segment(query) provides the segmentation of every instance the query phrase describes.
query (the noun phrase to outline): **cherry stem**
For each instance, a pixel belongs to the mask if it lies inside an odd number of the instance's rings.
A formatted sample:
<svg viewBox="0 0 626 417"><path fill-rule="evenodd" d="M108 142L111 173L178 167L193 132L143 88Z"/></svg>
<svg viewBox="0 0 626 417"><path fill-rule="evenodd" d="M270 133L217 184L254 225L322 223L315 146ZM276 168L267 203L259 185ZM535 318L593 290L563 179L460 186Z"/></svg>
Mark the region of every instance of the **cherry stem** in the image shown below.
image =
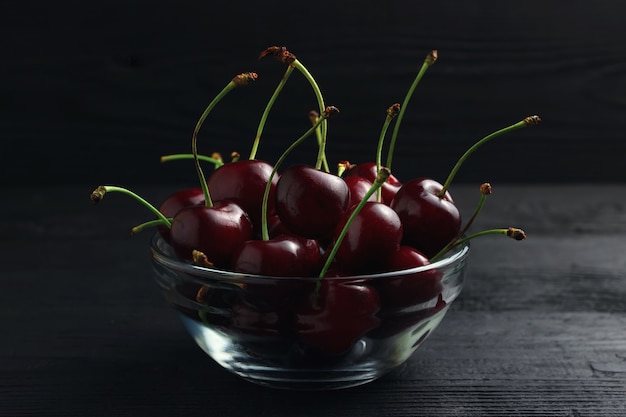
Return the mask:
<svg viewBox="0 0 626 417"><path fill-rule="evenodd" d="M377 177L371 186L358 204L353 210L340 233L335 241L327 259L318 277L315 292L319 291L321 280L325 275L330 267L333 260L338 250L350 227L356 217L365 205L370 197L385 183L391 174L390 169L383 167L378 173Z"/></svg>
<svg viewBox="0 0 626 417"><path fill-rule="evenodd" d="M337 164L337 176L341 177L344 173L345 171L350 169L352 166L349 161L345 160L341 161Z"/></svg>
<svg viewBox="0 0 626 417"><path fill-rule="evenodd" d="M292 64L306 78L313 90L317 100L320 112L324 112L326 108L321 90L314 78L302 63L297 59L295 59ZM324 163L327 168L328 166L326 162L326 152L325 150L327 138L327 123L325 119L322 119L322 124L320 125L321 137L321 141L319 144L318 158L315 167L319 170Z"/></svg>
<svg viewBox="0 0 626 417"><path fill-rule="evenodd" d="M386 166L391 169L391 166L397 137L400 125L409 102L416 88L426 71L437 59L437 50L432 50L426 57L417 75L407 93L402 104L392 135L388 151Z"/></svg>
<svg viewBox="0 0 626 417"><path fill-rule="evenodd" d="M442 249L435 255L430 259L431 263L435 262L457 244L457 241L463 237L467 232L475 220L482 209L488 195L490 195L492 191L492 186L488 183L483 183L480 188L481 195L479 201L472 214L465 226L457 235L454 239L453 239Z"/></svg>
<svg viewBox="0 0 626 417"><path fill-rule="evenodd" d="M191 159L195 158L193 154L172 154L168 155L161 156L160 161L163 163L178 160ZM216 169L225 164L224 163L223 160L216 158L203 155L197 155L197 158L201 161L208 162L214 164L215 168Z"/></svg>
<svg viewBox="0 0 626 417"><path fill-rule="evenodd" d="M510 227L508 228L490 229L481 231L465 237L461 239L457 240L453 247L463 244L475 238L482 236L494 234L501 234L513 239L519 241L526 239L526 234L522 229Z"/></svg>
<svg viewBox="0 0 626 417"><path fill-rule="evenodd" d="M149 221L148 221L135 226L131 229L131 234L134 235L148 228L152 227L165 225L166 226L165 222L161 219L157 219ZM171 222L174 218L169 218L167 219Z"/></svg>
<svg viewBox="0 0 626 417"><path fill-rule="evenodd" d="M268 116L276 100L294 69L293 65L289 65L283 76L266 106L259 123L256 134L250 154L248 159L251 160L255 159L258 148L260 141L261 136L263 132Z"/></svg>
<svg viewBox="0 0 626 417"><path fill-rule="evenodd" d="M232 90L239 86L247 85L259 76L255 73L249 72L251 73L243 73L234 77L222 90L209 104L200 117L194 129L192 136L192 152L196 168L205 199L205 204L208 208L213 206L205 176L200 164L200 160L198 156L197 147L197 139L198 133L202 125L209 114L218 102Z"/></svg>
<svg viewBox="0 0 626 417"><path fill-rule="evenodd" d="M315 131L316 139L317 137L318 147L322 146L323 139L320 125L319 124ZM319 118L319 113L315 111L311 111L309 114L309 118L312 124L316 124ZM325 172L331 172L325 155L326 154L322 155L321 166ZM319 153L318 155L318 162L319 160ZM317 167L318 169L321 167Z"/></svg>
<svg viewBox="0 0 626 417"><path fill-rule="evenodd" d="M328 106L318 121L299 138L288 147L279 158L275 164L271 172L266 185L262 202L261 227L262 240L269 241L269 234L267 222L267 213L270 190L271 190L272 181L277 172L279 167L291 152L294 149L304 141L309 136L314 133L318 126L319 126L329 117L339 111L335 106Z"/></svg>
<svg viewBox="0 0 626 417"><path fill-rule="evenodd" d="M95 189L92 193L90 197L92 202L96 204L100 202L108 192L119 192L127 195L137 200L156 215L163 223L165 225L169 228L171 227L171 221L160 212L160 211L147 201L135 193L125 188L120 187L116 186L109 186L101 185Z"/></svg>
<svg viewBox="0 0 626 417"><path fill-rule="evenodd" d="M537 125L541 120L540 116L533 115L535 116L529 116L518 122L509 126L494 132L486 136L477 142L466 151L459 159L449 174L439 194L439 198L443 198L458 171L467 158L478 148L492 139L499 136L512 131L523 128Z"/></svg>
<svg viewBox="0 0 626 417"><path fill-rule="evenodd" d="M379 138L376 154L376 162L377 172L379 172L382 166L382 152L384 140L386 133L391 122L398 114L401 108L400 104L396 103L387 109L387 115L383 124ZM379 187L376 193L376 202L382 202L382 191Z"/></svg>
<svg viewBox="0 0 626 417"><path fill-rule="evenodd" d="M314 78L302 63L297 59L295 55L286 49L286 47L271 46L262 51L258 58L263 58L270 55L274 56L279 61L295 68L304 76L312 87L317 100L320 112L323 112L327 109L320 89ZM317 159L316 168L320 169L323 164L327 167L327 163L323 163L326 159L325 149L327 134L327 123L325 119L320 126L321 134L321 140L319 144L318 158Z"/></svg>

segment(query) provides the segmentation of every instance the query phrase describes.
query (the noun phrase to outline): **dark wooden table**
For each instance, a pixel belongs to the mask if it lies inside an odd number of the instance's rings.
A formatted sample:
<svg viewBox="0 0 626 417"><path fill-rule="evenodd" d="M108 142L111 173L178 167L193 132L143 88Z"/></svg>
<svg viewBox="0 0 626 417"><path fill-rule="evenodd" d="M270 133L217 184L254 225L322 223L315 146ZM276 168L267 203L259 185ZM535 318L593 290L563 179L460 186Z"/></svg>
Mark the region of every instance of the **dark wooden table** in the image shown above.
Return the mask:
<svg viewBox="0 0 626 417"><path fill-rule="evenodd" d="M443 322L406 365L378 381L357 388L330 392L287 392L258 387L229 374L209 359L191 340L152 282L148 248L149 233L131 237L128 229L149 215L124 196L116 195L94 208L87 198L93 187L2 188L0 251L2 257L0 283L0 416L95 416L413 416L626 416L626 185L496 185L475 228L522 226L529 236L523 243L490 236L474 243L465 288ZM465 214L479 198L475 186L458 185L451 190ZM157 201L174 189L167 187L135 187L148 200Z"/></svg>

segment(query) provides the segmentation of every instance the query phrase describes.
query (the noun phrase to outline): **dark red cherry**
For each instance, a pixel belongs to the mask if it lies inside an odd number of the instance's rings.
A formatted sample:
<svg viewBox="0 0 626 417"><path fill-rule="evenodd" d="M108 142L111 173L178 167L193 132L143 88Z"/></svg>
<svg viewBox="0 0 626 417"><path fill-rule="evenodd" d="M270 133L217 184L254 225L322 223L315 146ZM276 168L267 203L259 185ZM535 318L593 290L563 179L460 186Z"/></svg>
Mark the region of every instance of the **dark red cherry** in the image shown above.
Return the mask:
<svg viewBox="0 0 626 417"><path fill-rule="evenodd" d="M382 261L399 248L402 238L402 225L400 219L395 211L383 203L367 202L355 217L337 251L334 259L342 270L357 273L367 273L377 269ZM356 207L352 207L342 218L337 227L334 235L336 240Z"/></svg>
<svg viewBox="0 0 626 417"><path fill-rule="evenodd" d="M293 235L284 234L269 240L249 240L240 245L233 256L233 271L242 273L278 277L308 277L318 267L321 255L315 241L301 238Z"/></svg>
<svg viewBox="0 0 626 417"><path fill-rule="evenodd" d="M425 178L418 178L404 184L391 202L391 206L398 214L403 224L403 244L414 247L422 252L428 257L432 257L458 235L461 225L461 215L452 198L447 191L442 198L438 196L443 188L441 184L431 179Z"/></svg>
<svg viewBox="0 0 626 417"><path fill-rule="evenodd" d="M173 218L181 209L189 206L202 205L205 201L204 195L201 187L195 187L197 188L184 189L173 193L163 200L162 204L160 206L159 210L166 218ZM170 231L168 227L164 226L159 226L158 229L162 237L169 243L171 243Z"/></svg>
<svg viewBox="0 0 626 417"><path fill-rule="evenodd" d="M213 207L202 206L192 206L181 209L175 216L170 230L172 245L178 257L187 260L192 260L192 251L197 250L205 254L208 261L218 268L230 268L233 253L236 248L252 237L252 224L248 216L239 205L227 200L214 202Z"/></svg>
<svg viewBox="0 0 626 417"><path fill-rule="evenodd" d="M376 280L375 285L379 292L382 309L399 310L412 307L436 298L443 290L441 281L442 277L441 272L435 269L430 269L425 271L388 277ZM388 271L399 271L430 265L428 258L414 247L402 246L386 259L383 270Z"/></svg>
<svg viewBox="0 0 626 417"><path fill-rule="evenodd" d="M353 175L345 177L344 180L348 186L350 193L350 201L349 206L351 207L359 203L363 198L372 186L372 182L360 176ZM376 201L376 195L372 194L367 201Z"/></svg>
<svg viewBox="0 0 626 417"><path fill-rule="evenodd" d="M211 197L213 201L228 200L235 202L240 205L243 209L250 217L255 227L259 224L261 217L261 210L264 192L271 173L274 168L266 162L257 160L240 160L238 161L225 164L217 169L209 176L207 183ZM278 180L278 175L275 175L272 180L272 185L270 191L270 197L268 201L268 213L273 212L273 197L275 186Z"/></svg>
<svg viewBox="0 0 626 417"><path fill-rule="evenodd" d="M375 181L378 173L376 162L365 162L353 166L346 172L346 178L352 176L358 176L366 179L372 183ZM389 205L402 184L395 176L391 175L381 187L382 202Z"/></svg>
<svg viewBox="0 0 626 417"><path fill-rule="evenodd" d="M377 292L371 287L361 283L354 283L333 279L322 279L319 293L317 297L312 293L299 303L296 309L295 327L300 340L307 345L327 354L338 355L350 350L355 343L369 331L375 328L381 321L375 316L379 309L379 301Z"/></svg>
<svg viewBox="0 0 626 417"><path fill-rule="evenodd" d="M349 190L347 185L342 178L337 176L306 165L295 165L286 169L282 174L276 186L276 211L284 225L294 234L313 239L330 237L343 213L348 209L350 200Z"/></svg>

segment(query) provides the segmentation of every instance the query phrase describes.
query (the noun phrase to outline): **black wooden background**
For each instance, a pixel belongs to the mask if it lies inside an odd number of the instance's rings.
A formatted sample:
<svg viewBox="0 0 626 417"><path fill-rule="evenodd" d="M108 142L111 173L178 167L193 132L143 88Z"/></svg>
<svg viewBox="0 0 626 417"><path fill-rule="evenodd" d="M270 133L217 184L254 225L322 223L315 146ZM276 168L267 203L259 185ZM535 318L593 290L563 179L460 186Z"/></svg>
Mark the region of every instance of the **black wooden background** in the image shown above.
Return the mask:
<svg viewBox="0 0 626 417"><path fill-rule="evenodd" d="M479 137L536 113L545 121L538 127L497 139L475 154L458 175L459 182L625 182L626 74L626 3L619 0L524 1L427 2L408 0L320 2L157 0L62 1L44 2L7 0L2 3L0 17L1 184L147 184L193 182L197 177L190 161L160 164L160 155L190 151L191 132L203 109L237 72L257 71L261 78L252 86L232 92L214 111L201 131L200 153L238 151L247 156L264 106L285 69L273 60L257 60L258 53L269 45L287 45L318 79L327 101L343 111L329 126L329 160L371 161L387 106L402 99L428 50L439 49L439 60L425 76L407 110L398 141L394 172L401 179L426 175L443 180L459 155ZM270 116L257 158L273 161L288 144L308 128L307 112L317 104L305 78L294 73ZM313 162L315 148L313 139L292 156L292 161Z"/></svg>

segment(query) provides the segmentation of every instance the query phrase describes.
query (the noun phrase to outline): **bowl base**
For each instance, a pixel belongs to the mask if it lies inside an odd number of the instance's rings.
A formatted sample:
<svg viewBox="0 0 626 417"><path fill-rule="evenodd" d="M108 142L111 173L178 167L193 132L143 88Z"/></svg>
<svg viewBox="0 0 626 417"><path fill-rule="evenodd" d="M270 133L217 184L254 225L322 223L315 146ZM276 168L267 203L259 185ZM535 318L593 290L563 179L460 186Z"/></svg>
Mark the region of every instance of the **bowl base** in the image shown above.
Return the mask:
<svg viewBox="0 0 626 417"><path fill-rule="evenodd" d="M397 340L382 344L380 339L361 338L351 350L341 355L326 355L318 351L314 351L296 342L291 338L276 336L270 338L266 335L234 335L225 328L209 327L183 314L179 317L199 347L221 366L245 380L263 386L279 389L309 391L335 390L349 388L372 382L404 363L438 324L446 313L446 308L418 324L413 329L403 340L399 350Z"/></svg>

